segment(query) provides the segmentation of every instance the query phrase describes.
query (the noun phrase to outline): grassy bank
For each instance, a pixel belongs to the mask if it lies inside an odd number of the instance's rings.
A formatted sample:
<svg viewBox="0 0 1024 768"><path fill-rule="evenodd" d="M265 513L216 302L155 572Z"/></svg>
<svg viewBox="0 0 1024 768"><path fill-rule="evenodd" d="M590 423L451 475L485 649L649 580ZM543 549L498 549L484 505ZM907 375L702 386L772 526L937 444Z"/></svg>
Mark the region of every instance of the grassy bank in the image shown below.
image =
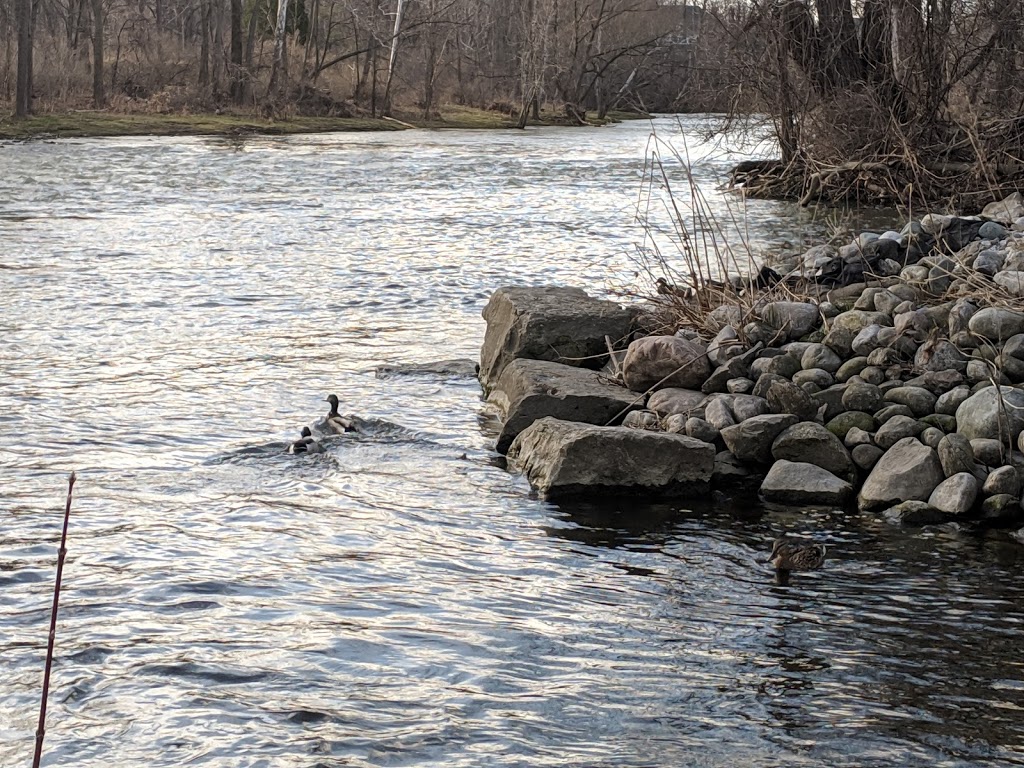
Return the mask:
<svg viewBox="0 0 1024 768"><path fill-rule="evenodd" d="M292 117L280 119L268 119L245 114L133 114L86 111L31 116L26 119L0 118L0 139L15 140L42 138L160 135L174 136L203 135L237 136L252 135L280 135L305 133L400 130L408 128L434 128L493 129L514 127L514 123L505 113L453 106L444 108L435 119L425 120L413 115L396 112L396 119L362 117L346 118L318 117ZM635 113L611 113L600 121L595 115L587 115L592 125L600 125L621 120L646 117ZM542 114L542 120L530 125L564 125L569 123L560 114Z"/></svg>

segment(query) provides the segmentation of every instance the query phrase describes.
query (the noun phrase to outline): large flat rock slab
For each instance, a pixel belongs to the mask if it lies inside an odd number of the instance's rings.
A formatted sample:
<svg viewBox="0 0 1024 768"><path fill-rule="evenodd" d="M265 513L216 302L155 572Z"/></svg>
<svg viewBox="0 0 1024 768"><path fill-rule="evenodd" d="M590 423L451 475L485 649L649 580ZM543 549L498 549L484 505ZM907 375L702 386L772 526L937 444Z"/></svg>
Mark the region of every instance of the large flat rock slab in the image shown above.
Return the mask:
<svg viewBox="0 0 1024 768"><path fill-rule="evenodd" d="M488 399L501 410L504 422L496 447L499 452L505 453L517 435L539 419L547 417L599 425L618 424L629 411L643 409L643 397L609 380L607 376L594 371L547 361L519 359L507 366Z"/></svg>
<svg viewBox="0 0 1024 768"><path fill-rule="evenodd" d="M515 439L508 453L510 467L524 472L532 487L546 498L555 499L629 493L661 498L675 498L703 494L709 491L715 456L715 446L683 435L637 430L624 427L603 427L548 418L535 422Z"/></svg>
<svg viewBox="0 0 1024 768"><path fill-rule="evenodd" d="M557 287L503 287L494 292L482 314L488 325L481 351L479 377L486 393L492 389L505 369L513 360L522 358L562 362L568 365L598 368L605 362L607 350L604 336L609 336L613 342L623 340L631 331L635 310L623 308L614 302L595 299L579 288Z"/></svg>

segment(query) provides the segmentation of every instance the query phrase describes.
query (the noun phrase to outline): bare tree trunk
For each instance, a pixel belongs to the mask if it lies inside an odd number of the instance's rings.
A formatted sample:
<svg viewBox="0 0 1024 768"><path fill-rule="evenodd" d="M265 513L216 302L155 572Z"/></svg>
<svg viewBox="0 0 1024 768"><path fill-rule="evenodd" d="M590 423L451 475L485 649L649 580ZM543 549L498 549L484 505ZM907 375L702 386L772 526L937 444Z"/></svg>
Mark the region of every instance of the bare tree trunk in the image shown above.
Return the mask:
<svg viewBox="0 0 1024 768"><path fill-rule="evenodd" d="M201 88L209 86L210 76L210 0L201 0L200 5L200 49L198 83Z"/></svg>
<svg viewBox="0 0 1024 768"><path fill-rule="evenodd" d="M288 0L278 0L278 8L273 59L271 74L268 90L268 98L272 100L276 99L282 83L287 79L286 62L285 58L286 50L287 16Z"/></svg>
<svg viewBox="0 0 1024 768"><path fill-rule="evenodd" d="M243 70L242 74L244 78L240 85L240 101L243 101L251 95L252 89L254 50L257 31L258 13L254 8L250 16L246 36Z"/></svg>
<svg viewBox="0 0 1024 768"><path fill-rule="evenodd" d="M15 108L15 117L27 117L32 112L32 70L33 66L32 57L33 36L32 23L32 0L16 0L17 31L18 43Z"/></svg>
<svg viewBox="0 0 1024 768"><path fill-rule="evenodd" d="M104 65L103 54L104 43L103 34L104 17L102 0L92 0L93 32L92 38L93 58L93 105L95 109L102 109L105 105L105 98L103 76L103 69Z"/></svg>
<svg viewBox="0 0 1024 768"><path fill-rule="evenodd" d="M319 0L313 0L313 5L309 20L309 28L304 45L303 60L301 79L303 82L308 78L311 45L314 52L317 50L318 44L319 14Z"/></svg>
<svg viewBox="0 0 1024 768"><path fill-rule="evenodd" d="M388 74L385 89L382 112L386 115L390 113L391 109L390 101L393 78L397 60L397 55L402 22L404 16L405 0L398 0L397 6L389 59Z"/></svg>
<svg viewBox="0 0 1024 768"><path fill-rule="evenodd" d="M230 0L230 61L231 65L230 80L230 94L232 101L236 104L241 103L244 97L243 68L242 0Z"/></svg>
<svg viewBox="0 0 1024 768"><path fill-rule="evenodd" d="M365 96L367 85L371 78L371 67L375 68L376 63L378 41L371 30L367 46L368 50L363 61L362 72L358 81L354 99L358 102L362 101Z"/></svg>
<svg viewBox="0 0 1024 768"><path fill-rule="evenodd" d="M221 82L222 69L225 65L224 55L223 22L223 0L208 0L211 8L210 20L211 32L211 81L212 93L217 94L222 93Z"/></svg>

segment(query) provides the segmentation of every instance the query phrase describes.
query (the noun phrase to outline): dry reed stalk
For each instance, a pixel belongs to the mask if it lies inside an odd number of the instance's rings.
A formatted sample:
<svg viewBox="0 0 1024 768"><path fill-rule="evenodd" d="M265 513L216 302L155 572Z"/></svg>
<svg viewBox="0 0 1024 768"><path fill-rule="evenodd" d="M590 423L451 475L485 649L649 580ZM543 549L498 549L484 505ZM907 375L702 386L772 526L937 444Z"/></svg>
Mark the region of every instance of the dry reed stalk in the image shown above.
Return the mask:
<svg viewBox="0 0 1024 768"><path fill-rule="evenodd" d="M73 471L69 476L68 488L60 547L58 551L57 567L50 623L39 718L36 736L33 768L39 768L42 755L42 750L45 733L45 721L56 631L56 625L61 587L62 573L66 555L66 542L70 516L73 486L76 480L76 475Z"/></svg>

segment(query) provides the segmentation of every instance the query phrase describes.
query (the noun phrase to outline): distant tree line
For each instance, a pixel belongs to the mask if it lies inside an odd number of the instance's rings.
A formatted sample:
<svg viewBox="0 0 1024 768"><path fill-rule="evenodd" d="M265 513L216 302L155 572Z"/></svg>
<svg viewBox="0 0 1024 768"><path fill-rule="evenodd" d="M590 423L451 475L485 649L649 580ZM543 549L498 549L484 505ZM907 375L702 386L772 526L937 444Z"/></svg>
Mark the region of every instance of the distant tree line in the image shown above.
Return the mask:
<svg viewBox="0 0 1024 768"><path fill-rule="evenodd" d="M725 58L738 14L723 7L641 0L0 0L0 97L18 113L92 107L162 111L215 109L231 105L314 114L388 114L396 104L429 117L442 102L501 109L522 122L542 109L556 109L572 119L591 109L600 112L622 107L684 111L723 108L731 97L725 84L735 76Z"/></svg>

